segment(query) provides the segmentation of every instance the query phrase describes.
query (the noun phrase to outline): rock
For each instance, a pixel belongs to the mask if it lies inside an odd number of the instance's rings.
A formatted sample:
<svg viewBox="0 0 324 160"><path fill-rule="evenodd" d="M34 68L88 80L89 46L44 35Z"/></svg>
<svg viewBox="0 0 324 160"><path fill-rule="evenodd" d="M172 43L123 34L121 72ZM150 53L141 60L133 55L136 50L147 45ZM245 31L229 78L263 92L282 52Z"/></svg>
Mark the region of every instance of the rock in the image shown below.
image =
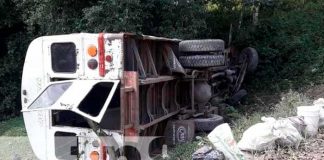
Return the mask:
<svg viewBox="0 0 324 160"><path fill-rule="evenodd" d="M195 151L192 156L192 160L225 160L225 157L222 152L219 151L212 148L213 147L207 146L206 145L202 147Z"/></svg>

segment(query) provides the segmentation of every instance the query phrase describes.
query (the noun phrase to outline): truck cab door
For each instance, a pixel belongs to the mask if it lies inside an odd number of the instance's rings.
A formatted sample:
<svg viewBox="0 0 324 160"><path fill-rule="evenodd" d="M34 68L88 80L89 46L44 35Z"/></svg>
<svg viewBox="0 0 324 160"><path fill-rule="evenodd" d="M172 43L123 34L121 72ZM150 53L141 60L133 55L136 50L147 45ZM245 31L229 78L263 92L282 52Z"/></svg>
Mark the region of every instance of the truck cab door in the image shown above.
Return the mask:
<svg viewBox="0 0 324 160"><path fill-rule="evenodd" d="M118 88L119 80L70 80L66 81L62 81L50 83L28 107L21 111L26 112L41 110L70 110L76 113L94 121L100 123L108 107L111 102L113 96Z"/></svg>

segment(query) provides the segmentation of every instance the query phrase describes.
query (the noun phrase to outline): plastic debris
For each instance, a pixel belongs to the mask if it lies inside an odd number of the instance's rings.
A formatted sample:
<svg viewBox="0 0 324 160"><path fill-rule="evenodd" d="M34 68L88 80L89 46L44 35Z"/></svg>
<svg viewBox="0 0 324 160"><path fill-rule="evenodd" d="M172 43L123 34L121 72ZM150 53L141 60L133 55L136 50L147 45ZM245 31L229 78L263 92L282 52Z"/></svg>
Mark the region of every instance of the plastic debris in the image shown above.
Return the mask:
<svg viewBox="0 0 324 160"><path fill-rule="evenodd" d="M208 138L217 150L221 151L225 156L227 159L234 160L244 160L244 156L242 152L239 149L236 144L236 142L233 136L231 129L227 123L224 123L215 128L208 136Z"/></svg>
<svg viewBox="0 0 324 160"><path fill-rule="evenodd" d="M298 131L301 135L303 131L304 131L306 127L306 125L304 121L304 117L302 116L296 116L292 117L284 118L284 119L289 121Z"/></svg>
<svg viewBox="0 0 324 160"><path fill-rule="evenodd" d="M299 132L292 124L289 120L290 119L281 119L277 120L271 117L263 117L260 119L264 122L253 125L244 132L241 140L239 141L238 146L241 150L248 151L263 151L269 149L274 149L276 145L276 144L282 146L298 146L303 138L302 137Z"/></svg>
<svg viewBox="0 0 324 160"><path fill-rule="evenodd" d="M212 148L213 147L207 146L206 145L202 147L195 151L192 156L192 160L225 160L225 157L223 153L219 151Z"/></svg>

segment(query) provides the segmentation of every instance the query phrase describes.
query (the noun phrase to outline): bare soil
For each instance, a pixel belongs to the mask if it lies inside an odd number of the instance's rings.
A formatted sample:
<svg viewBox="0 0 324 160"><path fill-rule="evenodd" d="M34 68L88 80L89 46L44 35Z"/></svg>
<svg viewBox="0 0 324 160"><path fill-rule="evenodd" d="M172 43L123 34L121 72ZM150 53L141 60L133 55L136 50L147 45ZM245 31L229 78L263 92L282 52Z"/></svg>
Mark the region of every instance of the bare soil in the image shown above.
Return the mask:
<svg viewBox="0 0 324 160"><path fill-rule="evenodd" d="M324 98L324 84L319 85L313 86L312 86L306 89L305 91L305 95L313 99Z"/></svg>

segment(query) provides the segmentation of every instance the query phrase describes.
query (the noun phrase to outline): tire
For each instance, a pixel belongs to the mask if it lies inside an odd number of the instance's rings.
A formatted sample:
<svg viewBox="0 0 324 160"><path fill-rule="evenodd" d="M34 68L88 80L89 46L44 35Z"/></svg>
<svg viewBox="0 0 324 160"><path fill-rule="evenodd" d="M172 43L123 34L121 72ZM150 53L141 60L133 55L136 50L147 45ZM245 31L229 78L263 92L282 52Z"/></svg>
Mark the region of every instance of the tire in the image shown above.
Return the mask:
<svg viewBox="0 0 324 160"><path fill-rule="evenodd" d="M248 48L243 49L241 53L242 55L246 55L247 57L248 62L247 71L248 73L252 73L256 70L259 60L258 54L256 50L255 49L251 47L246 47Z"/></svg>
<svg viewBox="0 0 324 160"><path fill-rule="evenodd" d="M223 117L215 114L211 114L209 118L198 118L194 119L196 130L197 131L207 132L211 131L219 125L223 123L224 122Z"/></svg>
<svg viewBox="0 0 324 160"><path fill-rule="evenodd" d="M224 42L223 40L219 39L206 39L204 40L189 40L181 41L179 44L179 51L183 53L183 55L195 55L208 54L211 52L223 52L225 47Z"/></svg>
<svg viewBox="0 0 324 160"><path fill-rule="evenodd" d="M225 64L225 59L224 55L197 55L193 56L181 56L179 57L179 61L183 67L192 68L202 68L209 67L220 66Z"/></svg>

